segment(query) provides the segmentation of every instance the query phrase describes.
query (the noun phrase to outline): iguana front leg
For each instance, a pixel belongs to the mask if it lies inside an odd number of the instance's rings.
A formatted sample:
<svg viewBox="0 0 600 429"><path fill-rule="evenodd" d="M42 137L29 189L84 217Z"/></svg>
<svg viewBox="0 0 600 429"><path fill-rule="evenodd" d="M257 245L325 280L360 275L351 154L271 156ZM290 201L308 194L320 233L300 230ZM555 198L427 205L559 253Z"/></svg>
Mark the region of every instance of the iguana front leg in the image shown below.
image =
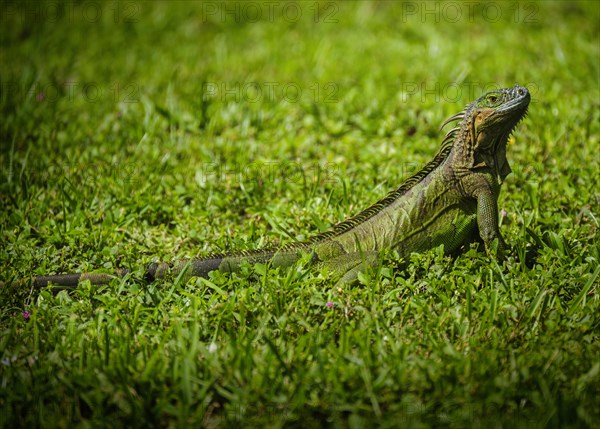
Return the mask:
<svg viewBox="0 0 600 429"><path fill-rule="evenodd" d="M504 259L507 247L501 235L499 228L497 200L497 193L486 187L479 192L477 196L477 222L480 236L484 243L487 253L493 253L493 243L497 239L496 257L500 260Z"/></svg>

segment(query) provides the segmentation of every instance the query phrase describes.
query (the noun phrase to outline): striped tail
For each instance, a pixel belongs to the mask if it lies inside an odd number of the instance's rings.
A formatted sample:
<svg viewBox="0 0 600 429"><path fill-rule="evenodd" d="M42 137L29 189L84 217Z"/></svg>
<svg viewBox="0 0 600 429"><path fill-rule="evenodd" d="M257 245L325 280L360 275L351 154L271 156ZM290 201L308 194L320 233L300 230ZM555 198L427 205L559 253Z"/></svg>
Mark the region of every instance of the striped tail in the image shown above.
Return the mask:
<svg viewBox="0 0 600 429"><path fill-rule="evenodd" d="M149 282L171 278L175 278L183 272L185 279L194 277L208 278L210 271L231 272L238 271L242 263L247 262L251 264L272 262L274 266L289 266L301 258L300 252L281 252L269 249L229 255L214 255L203 258L179 261L172 264L164 263L153 263L148 266L144 278ZM116 278L121 278L131 271L127 269L119 269L112 274L102 273L82 273L39 276L28 279L24 279L13 282L11 286L26 287L32 287L37 289L52 285L75 288L82 282L88 281L93 285L104 285ZM8 286L4 282L0 282L0 287Z"/></svg>
<svg viewBox="0 0 600 429"><path fill-rule="evenodd" d="M42 288L48 286L49 284L66 287L75 288L83 281L88 281L93 285L101 285L108 284L112 279L122 277L129 273L129 270L125 269L119 269L114 274L100 273L82 273L40 276L39 276L28 279L21 279L9 284L0 281L0 287L5 287L8 285L15 287L32 287L36 289Z"/></svg>

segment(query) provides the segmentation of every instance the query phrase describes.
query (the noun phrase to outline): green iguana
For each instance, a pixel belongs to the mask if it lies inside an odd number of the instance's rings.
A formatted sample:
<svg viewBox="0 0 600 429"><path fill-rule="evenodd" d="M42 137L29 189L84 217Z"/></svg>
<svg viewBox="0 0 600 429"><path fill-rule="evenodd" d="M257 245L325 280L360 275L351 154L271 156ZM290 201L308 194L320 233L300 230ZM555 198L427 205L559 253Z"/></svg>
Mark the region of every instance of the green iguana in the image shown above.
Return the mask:
<svg viewBox="0 0 600 429"><path fill-rule="evenodd" d="M516 86L489 92L443 123L442 128L451 122L461 121L447 133L436 156L418 172L406 180L401 186L367 209L327 231L302 242L292 243L281 247L214 255L170 264L154 263L148 267L146 277L149 281L166 278L181 274L206 278L211 271L235 272L245 260L250 263L269 263L273 266L285 267L294 264L304 255L310 254L311 263L327 267L342 284L356 279L359 272L375 262L383 249L395 249L403 259L413 252L421 252L443 245L446 253L454 252L463 245L478 240L482 240L487 251L503 258L506 247L499 230L497 201L501 183L511 171L506 158L506 145L511 133L520 120L526 116L531 96L525 87ZM113 275L92 273L40 276L29 280L35 288L53 284L74 287L86 280L94 284L106 284L113 278L125 275L129 271L123 268Z"/></svg>

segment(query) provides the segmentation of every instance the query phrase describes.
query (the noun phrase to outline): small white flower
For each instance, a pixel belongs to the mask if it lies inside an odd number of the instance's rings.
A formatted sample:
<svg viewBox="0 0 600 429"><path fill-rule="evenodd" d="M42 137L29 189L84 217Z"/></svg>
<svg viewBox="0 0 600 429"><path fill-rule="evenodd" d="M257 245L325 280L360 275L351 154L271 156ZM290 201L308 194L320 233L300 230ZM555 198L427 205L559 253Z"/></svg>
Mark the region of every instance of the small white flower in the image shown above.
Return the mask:
<svg viewBox="0 0 600 429"><path fill-rule="evenodd" d="M211 342L208 348L208 352L211 353L215 353L217 351L218 347L216 343L212 342Z"/></svg>

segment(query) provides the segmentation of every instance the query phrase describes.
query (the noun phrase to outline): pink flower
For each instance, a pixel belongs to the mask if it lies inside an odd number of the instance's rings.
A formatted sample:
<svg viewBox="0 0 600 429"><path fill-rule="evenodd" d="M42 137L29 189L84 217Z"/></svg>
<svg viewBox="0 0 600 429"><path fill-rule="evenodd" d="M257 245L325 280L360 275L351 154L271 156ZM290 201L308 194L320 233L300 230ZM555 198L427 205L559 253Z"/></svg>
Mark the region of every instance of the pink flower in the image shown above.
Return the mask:
<svg viewBox="0 0 600 429"><path fill-rule="evenodd" d="M334 303L330 301L329 300L326 304L326 305L328 308L332 308L334 305Z"/></svg>
<svg viewBox="0 0 600 429"><path fill-rule="evenodd" d="M31 313L28 311L24 311L22 314L23 318L27 320L29 319Z"/></svg>

